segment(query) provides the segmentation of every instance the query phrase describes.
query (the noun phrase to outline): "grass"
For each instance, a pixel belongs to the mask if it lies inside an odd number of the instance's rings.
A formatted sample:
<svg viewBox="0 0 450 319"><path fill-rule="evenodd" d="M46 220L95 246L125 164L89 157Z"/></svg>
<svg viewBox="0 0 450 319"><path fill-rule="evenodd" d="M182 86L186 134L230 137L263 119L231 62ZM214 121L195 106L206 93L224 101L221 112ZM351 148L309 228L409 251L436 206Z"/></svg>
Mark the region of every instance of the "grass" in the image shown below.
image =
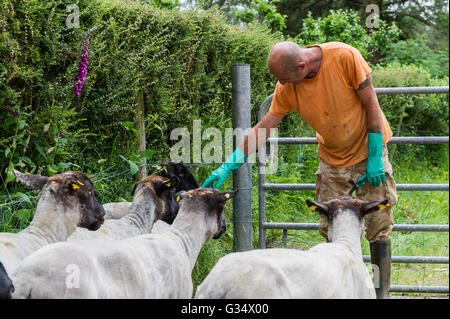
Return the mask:
<svg viewBox="0 0 450 319"><path fill-rule="evenodd" d="M394 211L395 223L408 224L448 224L449 200L449 192L398 192L399 199ZM403 155L401 147L396 148L399 153L390 157L394 168L394 176L398 184L415 183L449 183L448 145L441 145L445 148L440 161L431 161L428 157L422 158L412 155ZM314 191L267 191L266 196L266 220L274 222L299 222L318 223L318 216L306 207L305 200L314 198ZM317 167L316 145L309 145L299 149L287 146L288 150L282 150L277 172L266 177L267 182L278 183L315 183L314 173ZM392 256L449 256L449 233L413 232L392 232ZM0 231L16 232L29 225L38 197L38 192L19 188L9 190L9 194L0 194ZM228 229L223 237L205 244L201 250L192 273L194 287L200 284L221 257L233 251L232 205L228 204L224 207ZM405 285L448 286L448 265L393 264L391 285ZM133 181L127 169L123 167L114 167L89 175L94 180L97 192L103 203L122 200L131 200L130 194ZM307 249L324 240L317 231L293 231L288 231L286 248ZM258 247L258 210L257 167L253 164L252 173L253 188L252 193L252 241L254 249ZM217 165L206 165L192 164L187 166L200 184ZM267 247L284 247L282 239L282 230L268 230L266 234L267 238ZM232 190L232 178L228 178L221 190ZM369 255L369 244L364 237L362 244L364 254Z"/></svg>

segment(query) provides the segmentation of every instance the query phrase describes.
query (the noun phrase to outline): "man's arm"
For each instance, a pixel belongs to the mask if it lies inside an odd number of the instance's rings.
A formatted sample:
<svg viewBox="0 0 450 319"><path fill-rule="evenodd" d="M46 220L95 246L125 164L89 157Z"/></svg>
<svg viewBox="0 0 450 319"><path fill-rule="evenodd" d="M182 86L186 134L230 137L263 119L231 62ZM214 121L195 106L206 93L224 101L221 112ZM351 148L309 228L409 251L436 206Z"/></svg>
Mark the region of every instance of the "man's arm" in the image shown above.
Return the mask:
<svg viewBox="0 0 450 319"><path fill-rule="evenodd" d="M269 111L260 122L251 129L249 133L238 146L231 156L229 156L223 164L219 168L212 172L202 185L202 187L207 187L220 188L223 183L231 172L244 164L249 156L255 152L263 143L265 143L270 134L270 129L275 127L284 116L275 116Z"/></svg>
<svg viewBox="0 0 450 319"><path fill-rule="evenodd" d="M265 114L262 120L253 127L249 133L238 146L245 154L248 158L252 154L267 140L270 135L270 129L275 128L284 116L279 116L273 115L270 111Z"/></svg>
<svg viewBox="0 0 450 319"><path fill-rule="evenodd" d="M367 119L367 125L369 133L382 133L382 127L383 123L382 118L382 112L378 102L377 96L374 89L372 84L370 75L368 75L366 80L361 83L356 91L357 95L366 109Z"/></svg>
<svg viewBox="0 0 450 319"><path fill-rule="evenodd" d="M366 164L366 174L359 179L356 184L357 187L361 187L367 181L371 183L374 187L380 186L381 182L385 184L385 175L382 160L383 130L383 114L379 105L377 97L369 75L367 79L360 84L356 92L362 103L366 109L366 117L368 132L368 156Z"/></svg>

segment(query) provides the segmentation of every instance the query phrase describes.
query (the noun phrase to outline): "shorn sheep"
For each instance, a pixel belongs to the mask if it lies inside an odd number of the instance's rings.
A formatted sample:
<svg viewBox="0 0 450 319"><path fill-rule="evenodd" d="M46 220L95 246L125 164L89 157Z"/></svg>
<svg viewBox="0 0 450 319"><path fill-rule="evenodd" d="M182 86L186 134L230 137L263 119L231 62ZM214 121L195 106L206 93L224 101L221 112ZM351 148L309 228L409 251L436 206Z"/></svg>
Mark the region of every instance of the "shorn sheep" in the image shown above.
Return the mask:
<svg viewBox="0 0 450 319"><path fill-rule="evenodd" d="M174 177L178 178L179 183L176 185L175 192L185 191L198 188L199 186L195 178L182 163L177 163L166 161L159 164L161 168L152 175L158 175L164 177L170 178ZM119 219L127 214L131 206L131 202L114 202L110 203L103 204L106 214L105 215L105 219Z"/></svg>
<svg viewBox="0 0 450 319"><path fill-rule="evenodd" d="M168 178L155 175L150 175L134 185L132 193L133 195L133 201L128 213L120 219L112 219L106 220L102 226L96 232L91 232L79 227L67 240L74 241L92 239L118 240L140 235L150 233L155 221L162 220L170 224L172 223L178 211L179 206L175 199L175 188L178 184L178 178L174 177Z"/></svg>
<svg viewBox="0 0 450 319"><path fill-rule="evenodd" d="M337 299L343 298L370 299L376 298L375 290L369 272L362 259L361 240L363 232L362 218L369 213L374 213L388 205L388 200L384 200L367 203L352 197L337 197L327 202L307 201L307 205L313 210L326 216L329 222L328 235L330 242L318 244L307 251L277 248L232 253L221 258L198 288L196 292L196 298L235 298L239 299L256 298L292 298L305 299L309 298L318 299L326 298Z"/></svg>
<svg viewBox="0 0 450 319"><path fill-rule="evenodd" d="M104 221L104 210L95 192L93 184L87 176L79 172L65 172L52 177L48 177L21 173L15 170L14 172L20 182L31 188L42 189L33 219L28 227L17 233L0 233L0 260L10 276L22 260L35 251L48 244L60 241L65 241L70 234L79 226L92 230L97 230Z"/></svg>
<svg viewBox="0 0 450 319"><path fill-rule="evenodd" d="M167 230L157 234L147 234L118 241L92 240L59 243L45 247L26 259L12 276L15 287L13 298L191 298L193 290L191 273L202 245L213 238L218 238L226 231L226 224L223 212L225 202L234 196L237 191L221 193L217 190L200 188L186 192L177 193L177 197L180 202L180 209L172 225Z"/></svg>

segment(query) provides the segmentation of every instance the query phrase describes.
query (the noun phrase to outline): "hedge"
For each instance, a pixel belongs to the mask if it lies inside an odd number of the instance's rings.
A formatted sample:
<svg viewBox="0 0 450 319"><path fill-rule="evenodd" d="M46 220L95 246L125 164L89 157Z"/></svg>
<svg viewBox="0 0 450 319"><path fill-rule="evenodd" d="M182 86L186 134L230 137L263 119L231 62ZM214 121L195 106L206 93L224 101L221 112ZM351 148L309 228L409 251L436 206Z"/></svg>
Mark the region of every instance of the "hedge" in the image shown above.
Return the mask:
<svg viewBox="0 0 450 319"><path fill-rule="evenodd" d="M195 12L191 11L162 10L140 1L110 0L85 0L75 1L80 13L80 28L66 27L67 6L73 4L73 0L49 1L26 0L20 1L4 0L0 6L0 120L0 176L6 183L14 179L10 174L13 167L32 172L39 172L50 175L71 168L94 172L98 167L109 167L125 159L138 159L135 131L136 95L141 89L144 95L147 148L153 151L147 154L154 162L168 158L171 145L170 132L176 127L186 127L192 131L192 121L201 119L203 128L213 126L222 130L231 126L231 66L235 63L250 63L252 88L252 123L255 124L260 103L274 90L275 80L268 71L266 60L271 46L279 39L264 29L231 27L216 11ZM448 135L448 96L417 95L413 96L380 96L380 103L395 133L401 116L403 117L400 135ZM374 67L373 74L375 86L415 86L448 85L448 79L436 80L423 68L393 64L386 67ZM293 113L280 124L280 136L312 136L312 130ZM77 74L84 41L90 39L87 77L79 98L75 97L74 80ZM400 112L405 104L405 113Z"/></svg>
<svg viewBox="0 0 450 319"><path fill-rule="evenodd" d="M109 165L121 160L118 154L130 159L136 152L136 140L133 126L135 119L136 96L139 89L144 92L147 149L157 150L154 160L168 158L171 129L178 127L192 128L192 120L202 119L202 127L214 126L220 129L231 126L231 66L235 63L247 63L251 64L252 106L259 105L273 89L275 83L266 66L267 53L277 40L265 30L230 27L218 13L210 11L201 12L161 10L139 1L76 1L80 14L80 28L66 28L66 7L74 1L6 1L1 4L0 90L1 120L3 124L0 128L0 155L2 176L14 166L33 171L39 170L51 174L75 165L84 169L95 169L99 160ZM79 99L75 95L73 79L77 76L83 41L90 39L87 77Z"/></svg>

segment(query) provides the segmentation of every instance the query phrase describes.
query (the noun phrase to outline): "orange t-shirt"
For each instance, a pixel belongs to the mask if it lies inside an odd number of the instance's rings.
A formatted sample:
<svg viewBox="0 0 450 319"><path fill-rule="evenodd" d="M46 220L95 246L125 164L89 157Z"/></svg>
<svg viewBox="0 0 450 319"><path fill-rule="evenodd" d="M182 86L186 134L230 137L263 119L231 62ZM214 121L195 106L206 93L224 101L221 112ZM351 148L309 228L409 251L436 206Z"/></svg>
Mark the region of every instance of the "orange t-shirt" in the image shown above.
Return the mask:
<svg viewBox="0 0 450 319"><path fill-rule="evenodd" d="M318 153L323 160L334 167L347 167L352 166L367 158L368 152L367 142L368 138L368 132L366 118L366 110L355 91L371 72L369 67L358 50L346 44L338 42L330 42L314 46L320 47L322 51L322 63L318 73L312 78L303 80L298 84L288 83L281 85L278 81L273 97L272 104L269 110L273 115L282 116L294 109L316 132L316 136L319 144ZM383 145L392 137L392 132L383 113Z"/></svg>

